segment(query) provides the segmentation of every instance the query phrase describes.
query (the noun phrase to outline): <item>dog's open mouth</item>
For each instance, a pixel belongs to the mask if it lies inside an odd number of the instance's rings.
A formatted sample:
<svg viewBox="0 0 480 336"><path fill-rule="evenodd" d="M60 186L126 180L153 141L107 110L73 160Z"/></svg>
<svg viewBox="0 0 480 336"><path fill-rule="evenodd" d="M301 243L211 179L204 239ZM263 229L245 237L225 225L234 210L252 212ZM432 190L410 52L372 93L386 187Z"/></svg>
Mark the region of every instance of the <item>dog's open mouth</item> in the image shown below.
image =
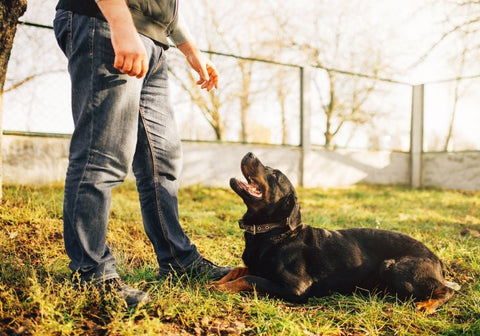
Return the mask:
<svg viewBox="0 0 480 336"><path fill-rule="evenodd" d="M261 163L252 153L248 153L242 160L241 165L241 170L246 182L238 178L231 178L230 183L231 188L246 202L249 200L254 202L264 200L264 186L257 182L255 176L259 175L259 167L263 167Z"/></svg>
<svg viewBox="0 0 480 336"><path fill-rule="evenodd" d="M237 192L242 191L249 195L252 198L259 200L263 199L263 193L258 185L248 176L246 176L247 183L237 178L232 178L231 181L231 185L233 189Z"/></svg>

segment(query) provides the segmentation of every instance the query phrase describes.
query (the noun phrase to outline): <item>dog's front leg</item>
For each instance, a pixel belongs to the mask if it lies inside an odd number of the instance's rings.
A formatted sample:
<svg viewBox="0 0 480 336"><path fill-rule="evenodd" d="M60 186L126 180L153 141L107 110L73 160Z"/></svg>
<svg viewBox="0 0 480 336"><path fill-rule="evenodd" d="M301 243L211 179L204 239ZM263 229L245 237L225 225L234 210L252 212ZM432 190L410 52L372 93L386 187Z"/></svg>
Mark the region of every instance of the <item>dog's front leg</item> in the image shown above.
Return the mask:
<svg viewBox="0 0 480 336"><path fill-rule="evenodd" d="M229 273L219 280L212 283L213 287L214 287L218 285L226 283L237 279L250 274L249 269L246 267L237 267L232 270Z"/></svg>
<svg viewBox="0 0 480 336"><path fill-rule="evenodd" d="M230 293L249 292L250 292L254 291L255 287L254 286L251 282L247 281L248 277L248 274L247 276L243 276L223 283L218 283L221 281L218 281L213 284L213 288L214 288L218 290Z"/></svg>
<svg viewBox="0 0 480 336"><path fill-rule="evenodd" d="M252 275L246 275L236 279L220 284L215 284L213 287L218 290L225 291L230 293L249 292L257 291L258 293L286 300L291 302L302 303L306 302L307 296L305 292L299 293L295 292L293 288L288 286L283 286L270 280L260 277Z"/></svg>

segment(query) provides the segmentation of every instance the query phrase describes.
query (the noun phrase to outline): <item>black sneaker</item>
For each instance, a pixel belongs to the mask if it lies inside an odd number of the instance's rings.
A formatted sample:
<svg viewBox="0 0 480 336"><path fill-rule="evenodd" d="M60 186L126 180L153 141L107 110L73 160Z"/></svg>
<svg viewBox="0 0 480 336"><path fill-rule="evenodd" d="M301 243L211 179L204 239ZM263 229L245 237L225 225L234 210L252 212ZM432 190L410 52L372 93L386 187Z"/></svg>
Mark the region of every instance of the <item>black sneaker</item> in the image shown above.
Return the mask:
<svg viewBox="0 0 480 336"><path fill-rule="evenodd" d="M150 299L147 293L128 286L117 276L112 278L104 279L95 279L94 274L89 272L74 271L71 276L71 279L75 288L78 290L82 290L91 286L95 287L103 295L110 293L116 294L116 296L122 299L126 302L129 309L148 303Z"/></svg>
<svg viewBox="0 0 480 336"><path fill-rule="evenodd" d="M143 305L149 303L150 299L147 293L140 290L135 289L127 285L119 278L114 278L100 282L95 286L102 292L107 293L111 293L115 294L120 298L124 299L129 309L135 308Z"/></svg>
<svg viewBox="0 0 480 336"><path fill-rule="evenodd" d="M181 276L185 274L199 278L206 278L209 280L216 280L220 279L231 271L234 268L227 266L218 266L214 264L210 261L204 258L200 258L200 259L194 262L183 271L174 270L174 269L166 270L160 270L158 277L159 279L163 279L170 275Z"/></svg>
<svg viewBox="0 0 480 336"><path fill-rule="evenodd" d="M95 286L101 294L105 295L111 293L124 300L127 304L128 309L132 309L146 304L150 301L148 294L140 290L131 287L126 285L120 278L115 278L91 283ZM82 286L79 283L78 286ZM87 282L82 282L85 284Z"/></svg>

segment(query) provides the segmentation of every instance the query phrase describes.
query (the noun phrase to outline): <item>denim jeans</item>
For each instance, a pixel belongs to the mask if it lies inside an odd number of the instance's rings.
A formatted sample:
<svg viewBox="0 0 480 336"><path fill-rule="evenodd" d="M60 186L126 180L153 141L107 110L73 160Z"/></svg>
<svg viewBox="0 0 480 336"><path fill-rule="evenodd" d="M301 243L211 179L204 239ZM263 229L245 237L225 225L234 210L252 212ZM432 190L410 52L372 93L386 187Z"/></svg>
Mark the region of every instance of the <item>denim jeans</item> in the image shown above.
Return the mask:
<svg viewBox="0 0 480 336"><path fill-rule="evenodd" d="M149 70L144 78L138 79L121 73L113 67L114 53L111 43L108 22L59 9L54 20L54 29L58 44L67 57L72 86L72 111L75 128L71 139L68 168L65 183L64 206L64 238L66 251L71 261L69 267L74 272L79 272L84 279L105 280L118 277L115 267L115 259L106 241L107 226L111 202L111 189L123 182L130 168L133 167L141 208L144 229L153 246L160 268L183 270L201 257L180 226L178 212L178 182L182 161L181 144L169 98L167 66L165 52L161 46L145 36L140 35L147 51Z"/></svg>

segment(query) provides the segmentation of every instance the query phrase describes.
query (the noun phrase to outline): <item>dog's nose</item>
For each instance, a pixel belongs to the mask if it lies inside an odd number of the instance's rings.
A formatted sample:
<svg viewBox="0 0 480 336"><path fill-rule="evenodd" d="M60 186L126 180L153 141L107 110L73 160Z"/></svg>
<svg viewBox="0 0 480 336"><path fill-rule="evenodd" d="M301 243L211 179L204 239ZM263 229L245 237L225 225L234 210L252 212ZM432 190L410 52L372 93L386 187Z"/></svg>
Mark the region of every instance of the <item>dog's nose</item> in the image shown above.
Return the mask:
<svg viewBox="0 0 480 336"><path fill-rule="evenodd" d="M243 157L242 161L242 165L248 165L257 160L258 160L255 155L251 152L249 152Z"/></svg>

